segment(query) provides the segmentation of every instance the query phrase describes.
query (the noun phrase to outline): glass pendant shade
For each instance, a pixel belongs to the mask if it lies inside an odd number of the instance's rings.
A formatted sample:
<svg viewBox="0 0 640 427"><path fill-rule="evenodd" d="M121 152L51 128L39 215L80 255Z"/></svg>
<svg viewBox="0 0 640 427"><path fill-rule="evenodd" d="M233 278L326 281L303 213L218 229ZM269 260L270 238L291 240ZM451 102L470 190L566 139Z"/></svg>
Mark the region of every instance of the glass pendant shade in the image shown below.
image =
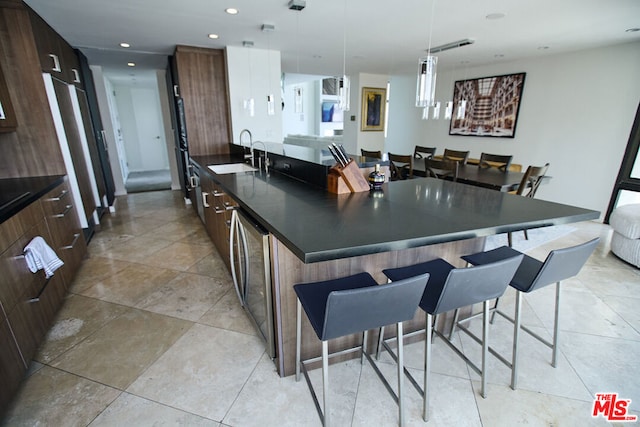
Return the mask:
<svg viewBox="0 0 640 427"><path fill-rule="evenodd" d="M440 102L436 102L433 108L432 118L436 120L438 120L440 117L440 112L441 104Z"/></svg>
<svg viewBox="0 0 640 427"><path fill-rule="evenodd" d="M429 107L424 107L422 111L422 120L428 120L429 118Z"/></svg>
<svg viewBox="0 0 640 427"><path fill-rule="evenodd" d="M267 94L267 112L269 116L275 115L275 99L273 94L269 94L268 96Z"/></svg>
<svg viewBox="0 0 640 427"><path fill-rule="evenodd" d="M255 102L253 98L249 98L244 100L244 108L250 117L254 117L255 113Z"/></svg>
<svg viewBox="0 0 640 427"><path fill-rule="evenodd" d="M417 80L416 103L416 107L429 107L434 106L435 98L436 77L437 65L437 57L433 56L429 56L419 59L419 63Z"/></svg>
<svg viewBox="0 0 640 427"><path fill-rule="evenodd" d="M341 78L337 78L338 88L338 105L342 111L349 111L350 107L350 78L344 74Z"/></svg>
<svg viewBox="0 0 640 427"><path fill-rule="evenodd" d="M444 119L446 120L450 120L452 117L453 107L453 103L452 101L448 101L446 105Z"/></svg>

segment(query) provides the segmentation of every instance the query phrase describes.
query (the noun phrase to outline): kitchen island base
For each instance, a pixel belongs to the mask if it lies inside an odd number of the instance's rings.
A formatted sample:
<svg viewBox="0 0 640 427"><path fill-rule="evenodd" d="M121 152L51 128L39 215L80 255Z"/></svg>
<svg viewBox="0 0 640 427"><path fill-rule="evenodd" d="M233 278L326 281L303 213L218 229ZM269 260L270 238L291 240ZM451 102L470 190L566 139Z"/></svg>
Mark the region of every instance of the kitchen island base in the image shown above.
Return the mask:
<svg viewBox="0 0 640 427"><path fill-rule="evenodd" d="M296 296L292 286L296 284L334 279L363 272L369 272L380 285L387 281L381 269L402 267L441 257L457 267L463 267L467 264L459 256L483 250L485 238L481 237L407 249L313 263L304 263L272 234L270 239L272 258L272 283L273 287L276 345L276 356L275 361L280 377L295 374L296 319ZM316 339L311 326L307 319L303 318L302 326L304 330L301 351L302 359L309 359L321 355L321 343ZM361 333L330 341L329 351L333 352L357 346L361 339ZM425 315L422 310L418 310L413 320L405 323L404 328L407 333L420 329L424 329ZM449 330L454 314L448 313L439 317L437 327L442 330ZM378 331L370 331L368 349L374 349L378 339ZM385 337L395 337L395 328L391 327L385 329ZM359 357L356 352L332 359L336 360ZM423 339L420 334L405 343ZM470 313L471 307L465 312L460 312L463 317Z"/></svg>

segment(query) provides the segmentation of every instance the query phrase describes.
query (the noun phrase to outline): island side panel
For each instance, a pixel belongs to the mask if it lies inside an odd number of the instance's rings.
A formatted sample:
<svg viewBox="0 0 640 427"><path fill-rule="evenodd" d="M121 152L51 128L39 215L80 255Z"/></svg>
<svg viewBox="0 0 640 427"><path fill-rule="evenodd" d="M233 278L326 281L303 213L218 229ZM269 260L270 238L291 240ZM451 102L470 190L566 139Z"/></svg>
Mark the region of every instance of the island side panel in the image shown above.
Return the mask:
<svg viewBox="0 0 640 427"><path fill-rule="evenodd" d="M459 256L483 250L485 237L477 238L426 246L399 251L394 251L314 263L305 264L275 237L271 235L272 255L272 270L277 349L276 366L281 377L295 374L296 313L296 296L292 286L296 284L333 279L363 272L369 272L379 284L387 282L382 269L400 267L431 260L440 257L458 267L464 267L465 263ZM303 314L303 337L301 354L303 359L321 356L321 345L306 317ZM361 334L357 334L330 341L330 352L358 345L361 339ZM419 309L414 319L405 323L405 332L423 328L425 319L424 313ZM451 316L441 316L438 326L446 328L451 322ZM370 352L377 340L377 332L371 331L369 346ZM385 336L393 336L396 328L389 328ZM358 353L353 353L351 357L356 357Z"/></svg>

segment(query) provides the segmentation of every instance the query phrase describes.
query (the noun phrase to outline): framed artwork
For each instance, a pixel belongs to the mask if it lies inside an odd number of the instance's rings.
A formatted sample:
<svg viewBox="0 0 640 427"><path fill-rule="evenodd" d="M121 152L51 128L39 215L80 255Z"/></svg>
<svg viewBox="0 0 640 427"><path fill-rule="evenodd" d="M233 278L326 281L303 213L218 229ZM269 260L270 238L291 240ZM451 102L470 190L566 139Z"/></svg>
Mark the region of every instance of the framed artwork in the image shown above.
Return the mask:
<svg viewBox="0 0 640 427"><path fill-rule="evenodd" d="M362 90L362 102L361 117L362 115L361 128L362 131L384 131L385 125L386 93L386 88L374 88L364 87Z"/></svg>
<svg viewBox="0 0 640 427"><path fill-rule="evenodd" d="M449 135L514 138L526 72L513 74L455 81L453 96L454 110L450 124Z"/></svg>
<svg viewBox="0 0 640 427"><path fill-rule="evenodd" d="M339 106L337 101L326 101L322 102L321 109L321 122L343 122L343 110Z"/></svg>

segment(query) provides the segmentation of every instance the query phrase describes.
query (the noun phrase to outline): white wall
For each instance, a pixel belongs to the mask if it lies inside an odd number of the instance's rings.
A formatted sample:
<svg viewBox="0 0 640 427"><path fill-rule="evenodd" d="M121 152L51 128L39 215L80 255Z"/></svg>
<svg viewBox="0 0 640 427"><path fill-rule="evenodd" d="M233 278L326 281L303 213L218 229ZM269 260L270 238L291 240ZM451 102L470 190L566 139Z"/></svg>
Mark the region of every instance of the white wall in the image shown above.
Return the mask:
<svg viewBox="0 0 640 427"><path fill-rule="evenodd" d="M315 125L316 117L320 114L316 100L317 82L313 80L288 84L285 83L284 96L285 107L283 111L283 136L292 134L311 135L316 134ZM301 113L295 113L295 98L294 89L301 88L303 104Z"/></svg>
<svg viewBox="0 0 640 427"><path fill-rule="evenodd" d="M415 107L415 74L391 76L391 86L388 137L385 143L385 151L412 153L415 145L436 146L439 154L446 148L470 150L472 157L479 157L482 152L514 155L514 163L521 163L525 169L530 164L541 165L547 162L551 164L548 174L553 177L549 183L540 187L537 198L598 210L604 215L628 140L640 96L640 43L633 43L560 55L548 56L462 70L457 68L454 74L438 70L436 98L444 102L452 98L454 80L521 72L527 72L515 136L511 139L480 137L448 136L449 121L421 121L421 110Z"/></svg>
<svg viewBox="0 0 640 427"><path fill-rule="evenodd" d="M238 143L240 132L244 129L250 129L254 141L265 141L282 143L283 138L282 131L281 82L280 51L228 46L226 50L227 60L227 70L233 141ZM244 99L255 98L255 114L252 118L244 108ZM275 96L275 114L271 116L267 114L267 97L270 93Z"/></svg>

